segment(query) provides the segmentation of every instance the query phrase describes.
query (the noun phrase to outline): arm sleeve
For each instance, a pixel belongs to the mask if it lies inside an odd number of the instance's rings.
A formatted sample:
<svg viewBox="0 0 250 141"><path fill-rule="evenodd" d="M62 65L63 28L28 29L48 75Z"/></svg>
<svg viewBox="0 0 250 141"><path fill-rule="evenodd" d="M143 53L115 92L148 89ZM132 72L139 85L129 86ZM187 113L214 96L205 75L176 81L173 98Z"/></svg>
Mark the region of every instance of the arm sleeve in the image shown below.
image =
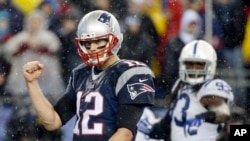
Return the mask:
<svg viewBox="0 0 250 141"><path fill-rule="evenodd" d="M133 134L135 134L137 127L137 123L139 120L142 114L143 110L143 106L141 105L120 105L118 108L118 117L117 122L118 128L126 128L133 132Z"/></svg>
<svg viewBox="0 0 250 141"><path fill-rule="evenodd" d="M63 125L75 115L76 108L75 103L75 101L71 100L68 95L64 95L54 106L55 111L57 112L61 120Z"/></svg>

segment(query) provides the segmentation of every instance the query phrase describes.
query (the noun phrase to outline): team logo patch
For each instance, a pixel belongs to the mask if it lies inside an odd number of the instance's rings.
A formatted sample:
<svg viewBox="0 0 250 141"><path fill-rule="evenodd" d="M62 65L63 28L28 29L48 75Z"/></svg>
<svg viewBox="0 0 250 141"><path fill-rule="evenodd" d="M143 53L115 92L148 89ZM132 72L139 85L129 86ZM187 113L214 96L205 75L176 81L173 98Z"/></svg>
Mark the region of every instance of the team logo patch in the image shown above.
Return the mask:
<svg viewBox="0 0 250 141"><path fill-rule="evenodd" d="M127 87L130 94L132 100L133 100L139 95L146 92L155 92L155 90L150 86L146 84L142 83L135 83L133 84L128 84Z"/></svg>

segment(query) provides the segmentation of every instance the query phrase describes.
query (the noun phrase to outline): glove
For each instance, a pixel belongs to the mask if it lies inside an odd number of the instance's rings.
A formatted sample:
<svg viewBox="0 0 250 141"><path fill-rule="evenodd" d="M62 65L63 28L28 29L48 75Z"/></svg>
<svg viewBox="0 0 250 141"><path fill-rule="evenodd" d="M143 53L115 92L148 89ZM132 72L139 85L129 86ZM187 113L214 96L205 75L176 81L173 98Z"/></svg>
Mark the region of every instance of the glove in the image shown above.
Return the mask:
<svg viewBox="0 0 250 141"><path fill-rule="evenodd" d="M137 125L139 131L140 131L145 134L149 134L152 130L154 125L159 122L160 122L161 118L162 117L157 117L150 109L146 108L145 108L142 116Z"/></svg>
<svg viewBox="0 0 250 141"><path fill-rule="evenodd" d="M145 134L149 134L152 130L153 128L153 124L151 124L148 120L148 118L146 118L141 120L140 120L137 125L139 131L140 131Z"/></svg>
<svg viewBox="0 0 250 141"><path fill-rule="evenodd" d="M185 123L185 133L186 131L189 135L193 135L197 134L197 131L198 129L204 121L203 116L201 115L197 115L195 118L187 120Z"/></svg>

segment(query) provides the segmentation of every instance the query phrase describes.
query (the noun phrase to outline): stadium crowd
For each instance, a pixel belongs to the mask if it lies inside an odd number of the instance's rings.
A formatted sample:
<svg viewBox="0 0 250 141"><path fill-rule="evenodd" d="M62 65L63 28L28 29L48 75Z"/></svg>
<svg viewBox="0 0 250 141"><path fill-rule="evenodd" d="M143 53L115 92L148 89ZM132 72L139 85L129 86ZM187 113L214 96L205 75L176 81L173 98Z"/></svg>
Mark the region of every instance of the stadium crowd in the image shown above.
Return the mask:
<svg viewBox="0 0 250 141"><path fill-rule="evenodd" d="M48 131L43 127L34 110L31 103L25 81L22 74L22 68L25 63L36 60L42 61L46 68L41 77L40 85L46 97L53 105L63 95L73 69L82 63L82 58L78 55L78 51L74 40L76 36L77 26L83 15L94 10L104 10L113 14L119 22L123 36L122 48L119 50L118 55L121 59L127 59L139 61L148 65L152 70L156 78L155 85L156 89L155 96L156 106L163 106L167 95L169 94L174 83L179 77L178 70L179 63L178 61L182 48L191 41L201 39L205 40L206 16L206 4L205 0L80 0L34 0L32 2L25 0L0 0L0 117L0 141L31 141L35 140L44 141L67 141L71 140L73 132L74 118L60 129L53 131ZM217 70L215 77L222 78L232 87L235 103L243 112L238 112L241 110L232 110L232 116L226 124L236 121L234 118L235 114L242 119L244 124L248 124L247 118L250 114L250 88L249 84L250 78L250 2L247 0L212 0L212 42L210 43L214 48L217 54ZM227 138L227 128L220 134L220 138Z"/></svg>

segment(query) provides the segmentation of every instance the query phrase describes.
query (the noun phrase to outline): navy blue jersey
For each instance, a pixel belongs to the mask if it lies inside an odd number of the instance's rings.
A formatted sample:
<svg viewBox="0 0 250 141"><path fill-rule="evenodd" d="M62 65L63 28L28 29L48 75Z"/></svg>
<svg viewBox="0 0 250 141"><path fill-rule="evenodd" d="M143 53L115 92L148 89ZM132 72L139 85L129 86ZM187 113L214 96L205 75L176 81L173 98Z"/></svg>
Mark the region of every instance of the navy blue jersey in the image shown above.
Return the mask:
<svg viewBox="0 0 250 141"><path fill-rule="evenodd" d="M87 141L106 141L114 134L117 129L117 107L121 104L132 104L136 105L141 104L153 104L154 100L155 87L154 84L154 76L151 70L144 64L136 61L126 60L120 60L105 70L95 74L95 68L84 65L82 65L73 70L66 92L70 99L76 103L76 111L73 111L76 113L77 117L76 123L74 129L74 141L86 140Z"/></svg>

